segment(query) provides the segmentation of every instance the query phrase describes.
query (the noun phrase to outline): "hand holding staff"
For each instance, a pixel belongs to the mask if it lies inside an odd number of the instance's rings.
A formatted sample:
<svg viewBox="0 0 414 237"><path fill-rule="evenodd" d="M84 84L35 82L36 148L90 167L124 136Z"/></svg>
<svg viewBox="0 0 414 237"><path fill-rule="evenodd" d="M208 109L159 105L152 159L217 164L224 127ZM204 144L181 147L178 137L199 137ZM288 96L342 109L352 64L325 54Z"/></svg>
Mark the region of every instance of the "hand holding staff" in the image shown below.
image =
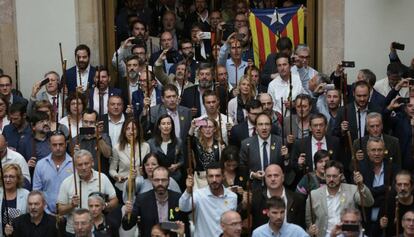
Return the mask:
<svg viewBox="0 0 414 237"><path fill-rule="evenodd" d="M195 225L195 221L194 204L193 189L194 183L194 179L193 160L192 151L191 138L189 135L187 138L188 159L188 163L187 176L188 176L187 181L190 182L191 180L191 185L186 185L188 189L189 187L191 192L190 191L192 206L192 217L194 225ZM190 188L189 186L190 186L192 187ZM187 184L189 184L188 182Z"/></svg>

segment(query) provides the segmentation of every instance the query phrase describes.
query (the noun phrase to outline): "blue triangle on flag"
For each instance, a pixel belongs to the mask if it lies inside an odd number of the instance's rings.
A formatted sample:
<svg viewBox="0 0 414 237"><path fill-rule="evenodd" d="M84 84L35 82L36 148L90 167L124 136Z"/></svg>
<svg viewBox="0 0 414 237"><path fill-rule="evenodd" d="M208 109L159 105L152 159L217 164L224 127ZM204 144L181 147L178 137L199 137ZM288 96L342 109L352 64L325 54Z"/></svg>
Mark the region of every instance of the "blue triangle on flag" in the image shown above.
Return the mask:
<svg viewBox="0 0 414 237"><path fill-rule="evenodd" d="M277 34L277 32L281 33L285 28L292 18L297 12L301 5L297 5L292 7L287 8L265 9L253 9L251 10L254 15L262 22L275 34Z"/></svg>

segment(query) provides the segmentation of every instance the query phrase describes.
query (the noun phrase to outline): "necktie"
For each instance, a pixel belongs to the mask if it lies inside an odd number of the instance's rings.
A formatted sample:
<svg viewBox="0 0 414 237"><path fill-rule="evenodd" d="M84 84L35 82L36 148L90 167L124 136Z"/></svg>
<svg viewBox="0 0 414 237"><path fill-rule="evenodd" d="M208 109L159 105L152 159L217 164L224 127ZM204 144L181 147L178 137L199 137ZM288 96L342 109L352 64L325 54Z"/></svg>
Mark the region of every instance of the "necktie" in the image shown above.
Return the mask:
<svg viewBox="0 0 414 237"><path fill-rule="evenodd" d="M252 136L255 136L256 135L256 131L255 127L251 128L253 129L252 134Z"/></svg>
<svg viewBox="0 0 414 237"><path fill-rule="evenodd" d="M56 102L57 97L55 96L54 96L52 98L52 105L54 113L58 112L57 111L57 100Z"/></svg>
<svg viewBox="0 0 414 237"><path fill-rule="evenodd" d="M269 161L268 160L268 155L266 147L267 147L267 143L265 140L263 143L263 167L262 167L264 171L265 169L268 165Z"/></svg>
<svg viewBox="0 0 414 237"><path fill-rule="evenodd" d="M317 151L318 151L322 149L322 145L323 143L319 141L316 143L317 147Z"/></svg>

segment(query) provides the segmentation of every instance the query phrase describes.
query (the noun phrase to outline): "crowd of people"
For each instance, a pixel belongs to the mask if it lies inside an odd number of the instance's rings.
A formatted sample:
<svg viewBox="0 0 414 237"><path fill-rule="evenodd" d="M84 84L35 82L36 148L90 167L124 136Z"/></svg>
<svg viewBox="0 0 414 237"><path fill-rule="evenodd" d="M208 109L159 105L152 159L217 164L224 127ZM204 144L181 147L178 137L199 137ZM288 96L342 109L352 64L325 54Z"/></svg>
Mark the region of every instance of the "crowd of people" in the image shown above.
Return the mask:
<svg viewBox="0 0 414 237"><path fill-rule="evenodd" d="M147 8L142 0L127 0L117 19L119 47L114 53L111 67L117 70L117 78L108 67L90 65L91 51L87 45L79 44L74 51L75 65L60 75L54 71L46 72L42 80L34 83L30 97L24 98L18 90L12 89L13 77L0 72L0 105L1 227L0 236L152 236L219 236L228 237L251 236L347 236L414 236L414 158L414 80L414 58L407 67L399 60L395 45L391 44L385 79L378 80L370 69L360 69L357 78L347 78L347 65L339 63L328 75L320 72L310 66L310 48L303 44L294 46L288 37L280 37L276 44L278 52L270 54L263 65L254 65L252 39L247 17L249 7L275 8L274 1L238 1L223 1L221 10L210 10L207 0L196 0L189 9L175 1L160 1L154 9ZM289 7L294 1L284 1L283 6Z"/></svg>

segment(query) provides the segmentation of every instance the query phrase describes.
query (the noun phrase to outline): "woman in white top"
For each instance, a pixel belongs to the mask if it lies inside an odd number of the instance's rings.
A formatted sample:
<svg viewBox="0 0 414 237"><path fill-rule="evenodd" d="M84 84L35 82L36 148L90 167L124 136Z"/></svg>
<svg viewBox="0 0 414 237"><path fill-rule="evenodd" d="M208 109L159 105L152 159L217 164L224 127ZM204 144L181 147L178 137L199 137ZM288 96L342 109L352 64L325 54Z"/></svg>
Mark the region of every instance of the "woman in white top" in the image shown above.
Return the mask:
<svg viewBox="0 0 414 237"><path fill-rule="evenodd" d="M82 128L82 113L86 107L86 99L84 95L80 93L78 93L78 100L76 100L76 96L75 93L70 93L66 99L65 102L65 108L67 112L67 116L63 117L59 122L59 123L64 125L69 129L69 133L72 139L73 138L77 136L79 131L78 131L81 126ZM78 127L77 124L77 118L78 120Z"/></svg>
<svg viewBox="0 0 414 237"><path fill-rule="evenodd" d="M4 179L4 188L2 182L0 182L2 186L0 189L0 197L2 197L0 200L1 214L3 218L0 218L0 222L3 230L5 227L5 233L2 231L0 231L0 237L4 236L12 234L9 232L11 229L10 223L12 223L14 219L21 215L26 213L27 205L27 198L29 193L30 192L23 188L24 178L20 166L12 163L4 165L3 169L4 175L0 178ZM7 205L4 204L5 200L6 200Z"/></svg>
<svg viewBox="0 0 414 237"><path fill-rule="evenodd" d="M228 104L228 115L232 120L234 125L244 122L247 115L247 111L245 108L246 103L254 98L255 96L255 88L251 81L247 75L244 75L239 81L237 88L234 90L238 90L238 96L230 100Z"/></svg>
<svg viewBox="0 0 414 237"><path fill-rule="evenodd" d="M109 172L111 176L115 181L115 187L121 191L123 187L123 183L128 179L130 169L131 159L134 164L133 169L135 174L139 169L141 165L141 161L143 157L150 152L150 146L144 141L143 136L143 132L141 126L137 124L134 118L127 118L122 127L121 132L119 139L119 143L113 148L113 156L110 162L110 168ZM131 158L131 146L132 140L134 141L133 152L135 155Z"/></svg>

